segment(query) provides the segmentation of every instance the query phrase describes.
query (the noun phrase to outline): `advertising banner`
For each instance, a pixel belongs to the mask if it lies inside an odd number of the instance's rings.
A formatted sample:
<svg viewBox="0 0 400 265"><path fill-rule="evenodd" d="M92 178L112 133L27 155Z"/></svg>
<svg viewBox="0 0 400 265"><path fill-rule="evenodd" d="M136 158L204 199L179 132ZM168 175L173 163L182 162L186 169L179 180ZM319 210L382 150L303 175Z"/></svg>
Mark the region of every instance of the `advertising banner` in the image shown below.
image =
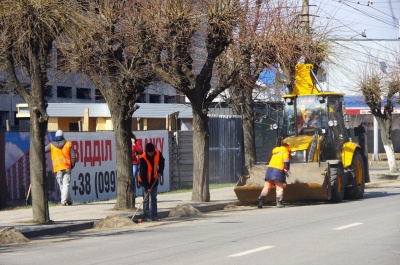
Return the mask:
<svg viewBox="0 0 400 265"><path fill-rule="evenodd" d="M115 140L113 132L64 132L64 139L70 141L76 153L76 163L71 175L70 190L71 200L83 202L116 198L117 188L116 153ZM25 199L30 184L29 165L29 133L11 133L5 134L5 164L8 201L20 201ZM161 151L165 159L165 164L164 175L159 181L158 192L165 192L170 190L169 171L169 156L168 131L137 131L133 132L144 149L147 143L152 142L157 149ZM46 169L47 183L50 201L60 201L60 191L53 171L50 153L46 153ZM51 132L46 135L45 144L48 144L55 139L55 132ZM143 194L142 188L135 179L136 187L136 197Z"/></svg>

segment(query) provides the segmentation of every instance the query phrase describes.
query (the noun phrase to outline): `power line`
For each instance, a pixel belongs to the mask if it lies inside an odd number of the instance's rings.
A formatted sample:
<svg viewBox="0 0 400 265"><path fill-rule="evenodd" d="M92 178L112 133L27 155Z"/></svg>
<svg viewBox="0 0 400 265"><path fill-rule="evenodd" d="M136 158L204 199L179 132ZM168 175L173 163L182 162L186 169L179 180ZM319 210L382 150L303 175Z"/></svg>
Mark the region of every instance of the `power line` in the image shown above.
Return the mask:
<svg viewBox="0 0 400 265"><path fill-rule="evenodd" d="M350 13L350 10L356 10L357 12L367 16L368 18L372 18L385 24L387 24L391 26L392 27L398 27L397 22L394 22L385 18L379 16L369 11L360 10L360 9L347 4L348 3L360 6L360 2L358 0L357 2L351 1L346 1L346 4L344 1L340 0L334 0L332 1L337 2L342 5L340 7L328 3L324 4L330 7L339 9L343 9L343 6L349 8L348 10ZM394 18L394 17L389 15L385 13L385 15L387 15L392 18ZM365 7L368 7L366 4Z"/></svg>
<svg viewBox="0 0 400 265"><path fill-rule="evenodd" d="M372 2L374 4L378 3L379 4L388 4L388 1L369 1ZM356 3L360 3L360 1L346 1L349 2ZM400 0L397 0L393 1L390 2L394 3L399 2L400 4ZM340 1L335 0L333 1L338 2L342 2L339 0Z"/></svg>
<svg viewBox="0 0 400 265"><path fill-rule="evenodd" d="M381 52L381 51L373 47L366 47L360 44L359 46L365 50L367 52L363 52L358 49L356 49L352 47L347 46L339 42L344 41L349 42L350 40L345 39L335 39L337 40L332 40L334 43L355 53L358 54L369 56L373 57L380 60L384 60L388 62L388 63L397 64L397 61L393 60L389 60L388 58L384 58L380 56L374 55L365 48L367 48L376 52ZM372 42L376 44L383 48L387 49L393 54L398 54L398 52L387 48L387 47L380 44L374 41ZM357 58L354 58L355 61L361 62L359 57L355 57ZM352 44L353 43L358 41L351 40ZM387 54L389 53L383 51L386 55Z"/></svg>
<svg viewBox="0 0 400 265"><path fill-rule="evenodd" d="M335 20L339 22L343 22L352 23L353 21L346 20L340 19L341 20L331 17L332 16L320 16L318 17L323 18ZM378 27L376 25L372 24L363 23L363 25L368 26ZM391 29L394 27L380 27L379 28ZM328 15L329 15L329 14L325 12ZM354 31L353 29L352 31Z"/></svg>
<svg viewBox="0 0 400 265"><path fill-rule="evenodd" d="M369 9L368 6L369 11L359 10L361 9L351 6L354 1L345 1L350 3L351 5L344 3L340 1L336 0L335 2L340 3L340 8L331 1L327 2L320 1L318 6L319 12L326 14L323 17L329 16L327 17L334 23L341 23L336 25L340 26L341 25L348 29L347 33L352 32L359 34L362 32L358 29L357 30L352 29L356 27L367 26L367 27L363 29L371 30L377 32L383 32L387 29L392 31L400 26L397 23L382 17L384 15L378 16L377 11L373 9ZM374 25L362 23L361 22L368 21L373 21L369 18L382 22ZM346 20L346 18L351 18L359 21L359 22L351 21ZM354 16L355 12L354 10L361 15ZM345 19L337 19L337 17L342 17ZM329 13L324 10L330 10ZM381 25L389 25L386 27ZM368 25L373 26L368 28ZM388 16L387 14L384 16ZM368 19L365 18L368 17Z"/></svg>
<svg viewBox="0 0 400 265"><path fill-rule="evenodd" d="M393 19L397 19L395 17L388 14L376 8L371 5L372 6L368 6L375 10L387 16L388 16Z"/></svg>
<svg viewBox="0 0 400 265"><path fill-rule="evenodd" d="M367 15L367 16L379 21L385 24L387 24L391 26L398 27L398 25L390 21L389 23L388 20L384 19L382 19L373 14L366 12L357 8L351 6L345 3L342 3L345 5L365 15Z"/></svg>

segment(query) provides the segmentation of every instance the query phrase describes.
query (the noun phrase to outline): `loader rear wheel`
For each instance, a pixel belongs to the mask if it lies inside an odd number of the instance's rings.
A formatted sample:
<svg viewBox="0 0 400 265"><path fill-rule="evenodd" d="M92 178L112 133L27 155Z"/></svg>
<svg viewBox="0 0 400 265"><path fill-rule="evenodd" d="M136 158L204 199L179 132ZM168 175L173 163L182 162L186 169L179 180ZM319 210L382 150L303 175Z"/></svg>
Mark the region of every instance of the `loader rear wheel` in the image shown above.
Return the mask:
<svg viewBox="0 0 400 265"><path fill-rule="evenodd" d="M350 199L358 199L362 198L364 194L365 182L365 175L364 164L363 159L361 154L357 149L354 153L352 161L351 168L352 172L350 173L351 175L349 179L351 186L346 192L345 195Z"/></svg>
<svg viewBox="0 0 400 265"><path fill-rule="evenodd" d="M342 173L343 175L343 169L342 171L339 164L338 167L330 167L331 190L331 197L330 202L340 202L343 200L344 194L344 187L343 178Z"/></svg>

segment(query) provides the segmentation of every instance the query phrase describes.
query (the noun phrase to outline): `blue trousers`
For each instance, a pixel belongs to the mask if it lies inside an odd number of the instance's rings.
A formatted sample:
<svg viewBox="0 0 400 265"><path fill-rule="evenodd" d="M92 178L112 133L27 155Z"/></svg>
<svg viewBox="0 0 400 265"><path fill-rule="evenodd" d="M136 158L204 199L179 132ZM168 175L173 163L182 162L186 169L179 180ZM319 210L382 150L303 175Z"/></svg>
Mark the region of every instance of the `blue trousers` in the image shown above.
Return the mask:
<svg viewBox="0 0 400 265"><path fill-rule="evenodd" d="M153 220L157 219L157 186L154 186L151 191L149 195L143 202L143 219L147 219L150 218ZM145 197L147 193L147 190L143 190L143 197ZM151 200L151 209L149 209L149 197Z"/></svg>
<svg viewBox="0 0 400 265"><path fill-rule="evenodd" d="M136 187L138 172L139 164L134 164L132 165L133 171L133 195L135 199L136 197Z"/></svg>

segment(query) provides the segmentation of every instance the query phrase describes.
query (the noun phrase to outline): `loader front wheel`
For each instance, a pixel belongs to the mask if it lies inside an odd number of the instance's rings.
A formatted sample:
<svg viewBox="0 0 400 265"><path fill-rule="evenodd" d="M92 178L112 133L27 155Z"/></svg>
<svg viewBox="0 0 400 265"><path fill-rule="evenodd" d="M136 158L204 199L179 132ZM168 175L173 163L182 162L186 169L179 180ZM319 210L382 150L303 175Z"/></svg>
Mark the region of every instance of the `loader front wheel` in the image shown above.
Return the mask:
<svg viewBox="0 0 400 265"><path fill-rule="evenodd" d="M351 187L346 190L345 195L350 199L358 199L362 198L364 194L365 182L365 175L364 164L362 156L358 150L357 149L354 153L351 166L351 169L349 181L351 185Z"/></svg>
<svg viewBox="0 0 400 265"><path fill-rule="evenodd" d="M337 167L330 167L330 172L331 186L331 197L330 202L340 202L343 200L344 194L344 190L343 175L342 177L343 171L341 168L339 164Z"/></svg>

